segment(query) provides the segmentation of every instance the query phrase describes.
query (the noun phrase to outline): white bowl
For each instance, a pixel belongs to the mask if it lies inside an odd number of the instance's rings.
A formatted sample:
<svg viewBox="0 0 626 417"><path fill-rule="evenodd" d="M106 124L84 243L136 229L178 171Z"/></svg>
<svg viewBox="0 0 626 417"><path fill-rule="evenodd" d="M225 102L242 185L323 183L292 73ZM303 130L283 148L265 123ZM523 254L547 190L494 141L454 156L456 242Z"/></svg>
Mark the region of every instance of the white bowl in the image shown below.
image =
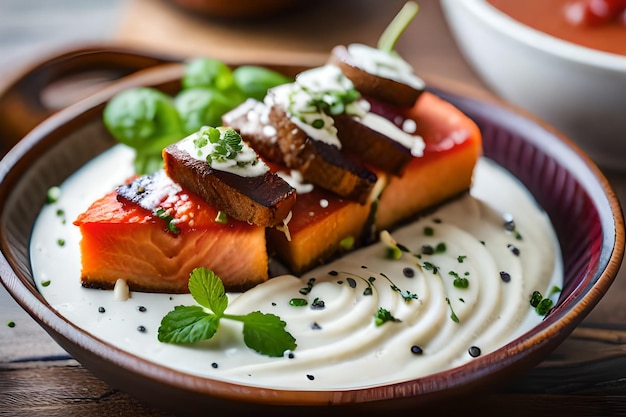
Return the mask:
<svg viewBox="0 0 626 417"><path fill-rule="evenodd" d="M599 51L561 40L524 25L498 10L484 0L441 0L442 9L452 33L464 56L489 88L500 97L548 122L574 140L603 168L626 170L626 56Z"/></svg>

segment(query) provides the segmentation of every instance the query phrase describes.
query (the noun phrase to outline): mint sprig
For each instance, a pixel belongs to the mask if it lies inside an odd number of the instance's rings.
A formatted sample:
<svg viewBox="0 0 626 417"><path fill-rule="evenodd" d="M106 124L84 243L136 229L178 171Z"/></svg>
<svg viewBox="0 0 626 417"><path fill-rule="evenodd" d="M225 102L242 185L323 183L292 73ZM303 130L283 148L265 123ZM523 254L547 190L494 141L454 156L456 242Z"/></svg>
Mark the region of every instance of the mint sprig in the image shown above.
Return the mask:
<svg viewBox="0 0 626 417"><path fill-rule="evenodd" d="M295 339L290 333L285 330L286 323L276 315L256 311L243 315L234 315L225 313L228 304L228 300L222 280L212 271L206 268L196 268L191 273L188 286L192 296L199 306L177 306L164 317L158 330L158 338L160 342L177 344L192 343L212 338L218 331L221 318L243 322L243 339L246 346L262 354L272 357L282 357L287 350L294 350L297 346Z"/></svg>

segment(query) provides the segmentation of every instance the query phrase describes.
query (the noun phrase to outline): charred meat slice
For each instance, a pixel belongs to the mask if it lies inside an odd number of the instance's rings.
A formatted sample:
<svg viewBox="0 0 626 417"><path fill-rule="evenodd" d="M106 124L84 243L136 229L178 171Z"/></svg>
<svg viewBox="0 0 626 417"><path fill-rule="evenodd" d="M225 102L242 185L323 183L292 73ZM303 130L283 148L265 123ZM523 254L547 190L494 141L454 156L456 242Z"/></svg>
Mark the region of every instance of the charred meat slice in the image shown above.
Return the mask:
<svg viewBox="0 0 626 417"><path fill-rule="evenodd" d="M354 162L344 155L339 148L331 144L309 137L306 133L290 120L285 111L279 106L272 106L269 115L270 123L277 131L277 144L283 157L283 162L286 167L300 171L304 180L333 192L342 197L363 203L367 201L377 181L377 175L359 163Z"/></svg>
<svg viewBox="0 0 626 417"><path fill-rule="evenodd" d="M417 88L408 84L400 82L390 78L383 77L367 71L357 66L354 58L350 53L347 47L343 45L338 45L333 48L328 62L339 67L347 78L351 80L357 90L364 96L372 97L379 100L401 107L412 107L420 95L423 91L423 88Z"/></svg>
<svg viewBox="0 0 626 417"><path fill-rule="evenodd" d="M338 136L342 144L342 151L355 155L366 164L396 176L400 176L404 171L406 167L415 155L411 154L411 149L405 146L398 141L370 127L360 119L346 114L342 114L334 117L335 125L338 131Z"/></svg>
<svg viewBox="0 0 626 417"><path fill-rule="evenodd" d="M330 144L310 138L306 133L290 120L284 109L277 105L269 106L263 103L245 104L223 116L223 122L239 131L242 135L261 156L268 160L300 172L304 180L334 193L341 197L364 204L370 196L378 179L376 174L343 154L339 148Z"/></svg>
<svg viewBox="0 0 626 417"><path fill-rule="evenodd" d="M193 192L215 207L233 218L264 227L272 227L280 224L288 214L296 200L296 192L286 181L268 170L260 175L248 176L242 176L232 172L215 169L206 161L191 155L177 143L169 146L162 151L167 175L187 189Z"/></svg>

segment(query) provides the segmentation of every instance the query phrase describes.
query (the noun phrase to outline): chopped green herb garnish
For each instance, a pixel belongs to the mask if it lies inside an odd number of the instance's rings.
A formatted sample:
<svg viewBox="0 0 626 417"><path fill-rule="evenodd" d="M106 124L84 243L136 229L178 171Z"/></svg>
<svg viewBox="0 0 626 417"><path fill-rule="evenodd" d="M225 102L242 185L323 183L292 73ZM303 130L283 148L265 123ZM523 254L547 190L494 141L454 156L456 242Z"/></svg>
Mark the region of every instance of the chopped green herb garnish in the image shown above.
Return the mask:
<svg viewBox="0 0 626 417"><path fill-rule="evenodd" d="M540 291L534 291L531 295L530 300L530 304L535 310L539 315L544 316L551 310L554 305L554 301L550 298L554 295L562 291L558 286L553 286L545 298Z"/></svg>
<svg viewBox="0 0 626 417"><path fill-rule="evenodd" d="M463 255L459 255L457 258L458 263L463 263L464 261L467 257L468 256Z"/></svg>
<svg viewBox="0 0 626 417"><path fill-rule="evenodd" d="M552 300L548 298L543 298L539 303L535 309L538 314L542 316L545 316L553 306L553 302Z"/></svg>
<svg viewBox="0 0 626 417"><path fill-rule="evenodd" d="M170 214L163 208L159 207L154 212L155 216L166 222L166 226L168 231L176 234L180 232L180 229L176 225L174 217Z"/></svg>
<svg viewBox="0 0 626 417"><path fill-rule="evenodd" d="M383 273L379 274L384 277L390 284L392 290L399 293L401 295L405 302L408 302L414 299L419 299L418 295L407 290L403 290L396 285L388 276Z"/></svg>
<svg viewBox="0 0 626 417"><path fill-rule="evenodd" d="M382 325L387 322L391 321L392 322L398 322L402 321L398 319L393 316L390 311L384 308L380 307L374 316L375 320L375 324L377 327Z"/></svg>
<svg viewBox="0 0 626 417"><path fill-rule="evenodd" d="M468 288L469 286L469 281L467 278L459 276L459 274L454 271L450 271L449 274L450 275L454 277L453 285L457 288Z"/></svg>
<svg viewBox="0 0 626 417"><path fill-rule="evenodd" d="M16 325L17 324L13 321L11 320L7 322L7 326L11 328L14 328Z"/></svg>
<svg viewBox="0 0 626 417"><path fill-rule="evenodd" d="M289 305L295 307L302 307L308 305L308 303L306 299L302 298L293 298L289 300Z"/></svg>
<svg viewBox="0 0 626 417"><path fill-rule="evenodd" d="M188 286L191 294L199 306L177 306L164 317L158 330L158 341L166 343L191 343L212 338L218 331L221 319L228 319L243 322L243 337L245 345L262 354L273 357L283 356L286 351L293 351L297 346L295 339L290 333L285 330L286 323L277 316L256 311L243 315L232 315L225 312L228 305L228 299L221 279L211 270L204 268L196 268L191 273Z"/></svg>
<svg viewBox="0 0 626 417"><path fill-rule="evenodd" d="M323 128L325 124L323 120L321 119L315 119L311 124L311 126L317 129L321 129Z"/></svg>
<svg viewBox="0 0 626 417"><path fill-rule="evenodd" d="M399 259L402 255L402 253L401 249L396 246L394 247L387 247L386 258L389 259L395 260Z"/></svg>
<svg viewBox="0 0 626 417"><path fill-rule="evenodd" d="M61 189L57 186L52 186L54 187L49 188L47 192L47 196L46 201L49 205L50 204L57 202L60 197L61 193Z"/></svg>
<svg viewBox="0 0 626 417"><path fill-rule="evenodd" d="M348 236L340 241L340 247L345 250L349 250L353 248L355 243L355 238L352 236Z"/></svg>
<svg viewBox="0 0 626 417"><path fill-rule="evenodd" d="M437 274L439 270L438 267L430 262L424 262L422 265L423 269L430 271L434 274Z"/></svg>
<svg viewBox="0 0 626 417"><path fill-rule="evenodd" d="M219 210L216 216L215 221L219 223L226 224L228 223L228 215L224 212Z"/></svg>
<svg viewBox="0 0 626 417"><path fill-rule="evenodd" d="M60 247L64 247L66 242L64 239L60 238L58 239L57 240L57 245Z"/></svg>
<svg viewBox="0 0 626 417"><path fill-rule="evenodd" d="M423 231L425 236L433 236L434 234L434 228L430 227L431 226L426 226Z"/></svg>
<svg viewBox="0 0 626 417"><path fill-rule="evenodd" d="M41 281L41 283L40 283L42 287L48 287L50 285L51 281L49 280L43 280L45 281Z"/></svg>
<svg viewBox="0 0 626 417"><path fill-rule="evenodd" d="M205 146L209 143L214 144L213 149L206 157L207 163L211 165L213 161L220 162L224 162L227 160L232 160L236 158L238 153L242 151L243 147L243 142L242 138L238 132L231 128L223 129L218 129L213 127L209 127L200 131L199 137L194 140L195 147L200 148Z"/></svg>
<svg viewBox="0 0 626 417"><path fill-rule="evenodd" d="M417 294L413 293L410 291L401 289L394 284L392 284L391 287L392 290L398 292L404 300L405 302L409 302L410 300L417 299L419 298Z"/></svg>
<svg viewBox="0 0 626 417"><path fill-rule="evenodd" d="M446 297L446 301L450 309L451 316L450 314L450 319L456 323L459 323L459 319L457 315L455 313L453 309L450 301L448 297Z"/></svg>

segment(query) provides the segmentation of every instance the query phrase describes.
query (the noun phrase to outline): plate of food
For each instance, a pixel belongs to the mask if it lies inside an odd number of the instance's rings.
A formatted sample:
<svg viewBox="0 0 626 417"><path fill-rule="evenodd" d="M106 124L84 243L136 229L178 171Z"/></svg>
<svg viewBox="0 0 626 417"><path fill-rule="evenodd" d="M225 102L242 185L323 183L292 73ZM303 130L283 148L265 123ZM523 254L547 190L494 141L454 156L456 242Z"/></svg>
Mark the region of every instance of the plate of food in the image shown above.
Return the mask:
<svg viewBox="0 0 626 417"><path fill-rule="evenodd" d="M600 171L571 141L547 125L504 104L484 101L420 79L392 47L412 15L409 5L375 47L358 44L335 47L321 66L230 65L210 57L158 66L123 79L48 118L13 147L0 162L1 280L12 296L68 352L98 377L138 398L176 414L200 414L208 409L240 414L251 412L344 414L423 409L506 382L541 361L568 336L608 290L621 264L624 250L624 222L618 200Z"/></svg>

